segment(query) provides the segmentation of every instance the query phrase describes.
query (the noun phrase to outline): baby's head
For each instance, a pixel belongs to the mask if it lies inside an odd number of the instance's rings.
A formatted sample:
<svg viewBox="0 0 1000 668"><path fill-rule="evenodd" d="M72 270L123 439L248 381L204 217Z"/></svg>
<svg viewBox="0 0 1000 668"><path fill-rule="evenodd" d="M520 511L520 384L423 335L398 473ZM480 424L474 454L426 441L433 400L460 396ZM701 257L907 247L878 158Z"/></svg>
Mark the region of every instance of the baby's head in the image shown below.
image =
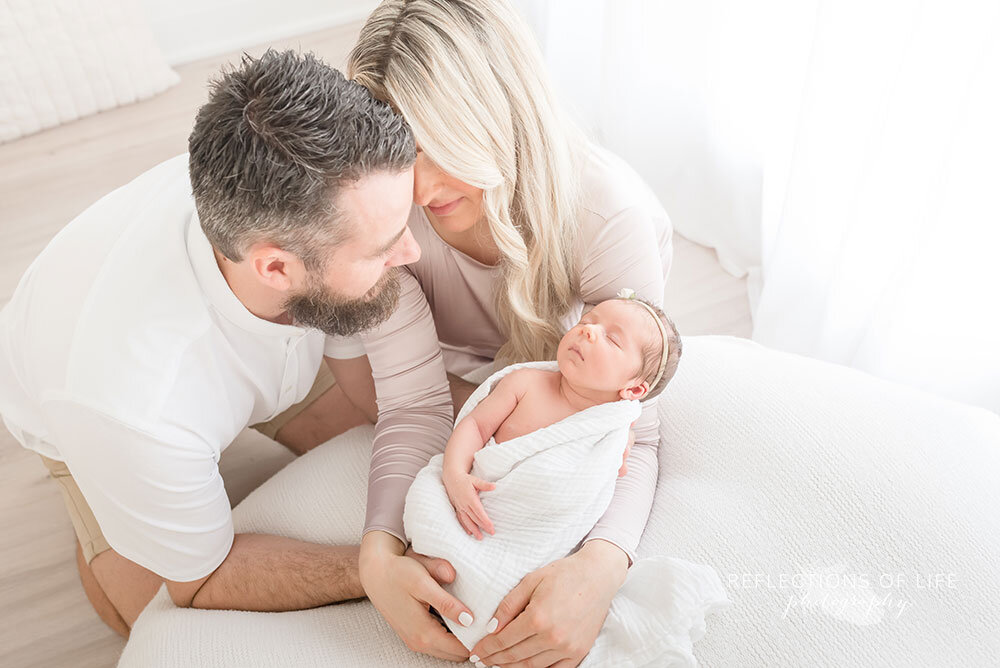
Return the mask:
<svg viewBox="0 0 1000 668"><path fill-rule="evenodd" d="M644 400L658 395L674 375L682 350L681 339L672 321L658 308L636 296L605 300L583 315L578 324L564 335L557 350L557 363L566 381L575 387L592 392L616 392L617 398Z"/></svg>

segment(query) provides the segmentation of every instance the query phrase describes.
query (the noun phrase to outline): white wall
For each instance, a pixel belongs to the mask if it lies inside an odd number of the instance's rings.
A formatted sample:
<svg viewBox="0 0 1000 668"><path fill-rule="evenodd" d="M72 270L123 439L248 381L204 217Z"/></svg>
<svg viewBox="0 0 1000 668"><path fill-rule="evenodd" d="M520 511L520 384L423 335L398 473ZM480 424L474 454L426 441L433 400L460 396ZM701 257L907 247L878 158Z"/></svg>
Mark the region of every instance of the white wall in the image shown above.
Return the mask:
<svg viewBox="0 0 1000 668"><path fill-rule="evenodd" d="M142 4L158 43L169 63L178 64L278 39L364 19L377 4L377 0L198 0L142 0Z"/></svg>

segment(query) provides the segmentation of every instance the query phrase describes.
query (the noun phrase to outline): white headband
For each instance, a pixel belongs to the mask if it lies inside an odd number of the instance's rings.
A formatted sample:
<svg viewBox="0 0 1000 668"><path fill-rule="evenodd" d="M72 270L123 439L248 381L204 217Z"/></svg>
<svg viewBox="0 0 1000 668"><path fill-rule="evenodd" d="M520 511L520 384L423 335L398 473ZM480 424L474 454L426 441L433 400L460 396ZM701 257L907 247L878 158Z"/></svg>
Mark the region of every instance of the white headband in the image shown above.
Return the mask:
<svg viewBox="0 0 1000 668"><path fill-rule="evenodd" d="M656 376L649 387L650 392L655 387L663 375L667 361L669 352L668 335L664 326L660 318L653 309L649 305L635 297L635 291L628 288L622 288L617 295L617 298L625 300L631 301L641 306L650 313L656 323L662 337L663 346L661 358Z"/></svg>

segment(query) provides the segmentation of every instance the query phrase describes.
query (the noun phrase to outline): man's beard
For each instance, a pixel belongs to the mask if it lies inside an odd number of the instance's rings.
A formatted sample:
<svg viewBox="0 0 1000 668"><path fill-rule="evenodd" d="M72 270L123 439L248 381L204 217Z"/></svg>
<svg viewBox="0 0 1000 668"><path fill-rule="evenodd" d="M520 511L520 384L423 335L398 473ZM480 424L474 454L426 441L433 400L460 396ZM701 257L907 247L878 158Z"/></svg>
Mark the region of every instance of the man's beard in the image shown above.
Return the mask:
<svg viewBox="0 0 1000 668"><path fill-rule="evenodd" d="M319 329L328 335L345 336L353 335L373 327L385 321L395 309L399 301L400 287L397 268L390 268L375 285L361 298L346 299L331 291L317 279L319 272L310 275L309 284L305 292L291 297L285 302L284 307L297 325Z"/></svg>

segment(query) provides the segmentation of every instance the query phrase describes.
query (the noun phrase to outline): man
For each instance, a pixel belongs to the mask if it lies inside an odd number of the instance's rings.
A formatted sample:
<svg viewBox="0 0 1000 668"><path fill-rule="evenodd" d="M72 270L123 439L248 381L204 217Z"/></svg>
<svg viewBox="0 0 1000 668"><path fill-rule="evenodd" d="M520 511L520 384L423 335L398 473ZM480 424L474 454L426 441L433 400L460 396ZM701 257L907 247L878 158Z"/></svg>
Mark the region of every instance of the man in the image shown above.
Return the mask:
<svg viewBox="0 0 1000 668"><path fill-rule="evenodd" d="M403 120L361 87L311 56L270 51L222 75L199 112L186 154L166 161L98 201L61 231L27 270L12 299L0 313L0 413L6 426L23 446L37 452L62 487L79 541L77 559L85 591L104 621L124 635L164 581L176 605L251 610L297 610L365 595L358 578L358 546L323 546L275 536L234 533L229 503L217 465L221 451L248 425L265 422L302 400L312 387L324 355L337 373L336 358L355 358L364 353L339 338L379 324L393 311L402 288L396 267L417 260L420 251L406 224L412 201L414 138Z"/></svg>

